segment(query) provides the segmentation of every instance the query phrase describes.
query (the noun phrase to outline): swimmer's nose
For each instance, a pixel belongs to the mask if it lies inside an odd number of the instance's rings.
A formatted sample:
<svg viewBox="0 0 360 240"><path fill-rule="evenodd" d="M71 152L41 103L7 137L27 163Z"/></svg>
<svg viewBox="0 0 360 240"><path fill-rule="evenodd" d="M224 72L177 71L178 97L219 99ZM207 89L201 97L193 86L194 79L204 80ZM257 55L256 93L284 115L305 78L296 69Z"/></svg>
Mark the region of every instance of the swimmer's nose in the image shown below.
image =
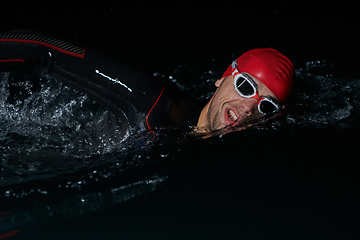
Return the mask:
<svg viewBox="0 0 360 240"><path fill-rule="evenodd" d="M245 115L250 116L254 114L257 108L257 100L253 98L248 98L250 99L245 99L241 102L242 110Z"/></svg>

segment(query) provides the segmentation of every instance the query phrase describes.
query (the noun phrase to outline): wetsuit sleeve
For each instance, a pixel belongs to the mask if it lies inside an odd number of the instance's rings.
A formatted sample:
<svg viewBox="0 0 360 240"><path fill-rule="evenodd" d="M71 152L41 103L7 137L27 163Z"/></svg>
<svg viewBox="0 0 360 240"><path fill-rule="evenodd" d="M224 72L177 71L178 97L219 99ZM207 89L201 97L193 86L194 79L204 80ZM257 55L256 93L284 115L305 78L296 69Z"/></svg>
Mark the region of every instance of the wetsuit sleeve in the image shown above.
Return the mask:
<svg viewBox="0 0 360 240"><path fill-rule="evenodd" d="M32 66L40 67L56 78L71 86L100 100L107 105L112 107L121 109L127 116L130 123L138 124L139 113L143 113L143 116L148 116L158 101L165 87L161 82L151 75L143 72L114 60L98 54L92 51L52 37L38 33L29 31L12 31L0 34L0 71L7 71L16 69L21 67Z"/></svg>

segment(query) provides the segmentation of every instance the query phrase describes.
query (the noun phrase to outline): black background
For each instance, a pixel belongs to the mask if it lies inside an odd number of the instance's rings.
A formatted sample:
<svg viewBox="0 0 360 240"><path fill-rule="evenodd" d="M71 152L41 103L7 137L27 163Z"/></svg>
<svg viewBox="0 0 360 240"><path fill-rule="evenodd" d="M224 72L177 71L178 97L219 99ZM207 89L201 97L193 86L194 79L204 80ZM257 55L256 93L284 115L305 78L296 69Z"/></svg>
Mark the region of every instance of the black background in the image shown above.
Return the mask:
<svg viewBox="0 0 360 240"><path fill-rule="evenodd" d="M271 136L262 135L246 142L236 135L225 136L225 140L215 139L215 143L197 144L177 157L196 163L180 168L183 175L153 193L138 197L109 210L72 219L47 222L21 230L14 239L50 239L174 239L358 239L359 233L358 183L356 141L357 136L351 131L309 129L305 131L301 128L292 132L271 132ZM307 61L322 60L333 64L329 74L351 78L359 78L359 9L356 2L311 3L288 1L249 2L224 0L220 1L200 1L168 2L140 1L62 2L58 1L36 2L20 2L4 6L0 18L0 30L29 29L47 33L76 42L120 60L152 72L170 73L179 65L188 65L192 75L178 80L186 84L202 74L214 59L223 64L225 69L232 60L251 48L272 47L281 51L293 61L296 67ZM239 156L247 160L235 165L231 159ZM239 142L247 149L239 152ZM260 152L258 146L261 142L262 147Z"/></svg>
<svg viewBox="0 0 360 240"><path fill-rule="evenodd" d="M260 2L256 1L181 1L177 2L149 1L140 1L108 1L81 3L77 2L41 1L14 3L4 8L0 17L1 25L1 30L22 29L36 30L74 41L106 53L131 64L138 65L150 71L159 71L167 69L185 61L195 67L201 65L201 61L209 61L214 58L236 58L248 49L260 47L272 47L278 49L295 62L299 61L326 60L340 63L342 72L348 72L358 64L359 43L359 36L358 32L359 24L358 4L353 2L310 4L305 2L283 1Z"/></svg>

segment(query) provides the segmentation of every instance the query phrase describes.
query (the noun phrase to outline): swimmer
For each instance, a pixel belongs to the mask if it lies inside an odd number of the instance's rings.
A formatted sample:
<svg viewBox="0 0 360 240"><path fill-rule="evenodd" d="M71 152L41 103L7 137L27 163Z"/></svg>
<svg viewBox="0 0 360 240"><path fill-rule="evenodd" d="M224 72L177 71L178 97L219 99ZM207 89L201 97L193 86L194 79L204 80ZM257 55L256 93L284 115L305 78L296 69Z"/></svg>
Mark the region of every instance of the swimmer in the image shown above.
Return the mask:
<svg viewBox="0 0 360 240"><path fill-rule="evenodd" d="M177 91L166 86L153 76L98 54L90 50L40 33L20 30L0 33L0 71L9 71L24 67L37 67L60 81L97 99L111 110L114 114L125 122L123 132L130 126L135 129L151 131L158 127L174 125L192 126L200 132L211 131L242 123L255 121L267 114L276 112L289 96L292 88L294 75L294 68L289 59L275 49L254 49L243 54L231 64L220 79L215 82L217 89L208 103L203 103L182 92Z"/></svg>
<svg viewBox="0 0 360 240"><path fill-rule="evenodd" d="M215 82L217 90L201 112L197 126L206 130L214 130L229 126L234 126L240 123L253 122L267 114L275 112L280 108L281 104L284 104L290 95L295 74L293 65L289 59L275 49L255 49L247 52L242 55L232 63L220 79Z"/></svg>

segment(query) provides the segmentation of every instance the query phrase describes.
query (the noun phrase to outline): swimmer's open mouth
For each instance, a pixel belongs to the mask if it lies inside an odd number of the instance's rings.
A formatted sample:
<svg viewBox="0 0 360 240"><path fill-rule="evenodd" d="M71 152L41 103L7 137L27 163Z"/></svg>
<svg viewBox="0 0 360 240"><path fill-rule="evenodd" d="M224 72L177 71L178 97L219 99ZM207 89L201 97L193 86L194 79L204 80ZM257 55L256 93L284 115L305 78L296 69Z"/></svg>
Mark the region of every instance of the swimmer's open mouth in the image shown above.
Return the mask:
<svg viewBox="0 0 360 240"><path fill-rule="evenodd" d="M228 113L229 119L234 122L238 120L238 118L234 111L230 109L229 108Z"/></svg>

